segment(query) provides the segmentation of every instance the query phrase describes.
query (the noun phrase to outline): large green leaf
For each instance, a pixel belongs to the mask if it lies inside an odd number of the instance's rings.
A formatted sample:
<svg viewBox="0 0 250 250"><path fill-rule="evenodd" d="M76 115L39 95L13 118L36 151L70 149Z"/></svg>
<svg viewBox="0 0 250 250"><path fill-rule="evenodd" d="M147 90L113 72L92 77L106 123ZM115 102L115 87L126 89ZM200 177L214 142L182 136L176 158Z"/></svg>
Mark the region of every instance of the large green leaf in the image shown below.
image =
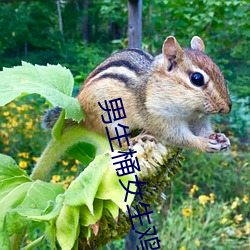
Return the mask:
<svg viewBox="0 0 250 250"><path fill-rule="evenodd" d="M0 181L0 200L6 196L14 189L18 186L26 182L30 182L32 180L26 176L16 176L18 177L13 177L3 180Z"/></svg>
<svg viewBox="0 0 250 250"><path fill-rule="evenodd" d="M58 216L62 206L63 199L57 198L58 194L64 193L64 188L60 185L50 183L46 183L39 180L35 181L31 180L24 171L20 169L11 157L4 155L0 155L0 202L1 206L0 213L0 249L9 249L10 246L9 237L15 233L21 233L24 227L28 225L33 220L37 220L44 224L44 218L40 220L36 218L45 214L49 214L47 221L54 219Z"/></svg>
<svg viewBox="0 0 250 250"><path fill-rule="evenodd" d="M91 144L83 142L78 142L80 143L75 144L69 148L68 149L66 152L69 156L73 157L73 158L78 160L86 165L87 165L91 162L92 162L95 157L96 152L96 148Z"/></svg>
<svg viewBox="0 0 250 250"><path fill-rule="evenodd" d="M80 208L66 205L64 205L61 210L60 214L56 221L56 237L62 249L67 250L71 250L73 247L77 238L79 233L79 229L80 225L79 224L79 220Z"/></svg>
<svg viewBox="0 0 250 250"><path fill-rule="evenodd" d="M93 215L93 202L97 191L105 173L107 169L111 163L110 159L110 155L107 153L96 157L95 159L71 184L68 189L65 193L65 199L64 203L71 206L78 206L87 205L87 206Z"/></svg>
<svg viewBox="0 0 250 250"><path fill-rule="evenodd" d="M74 120L79 121L83 119L84 115L80 104L76 98L71 97L73 89L74 80L72 75L70 71L64 67L60 65L49 65L45 66L33 65L22 61L22 66L17 66L13 68L4 68L2 72L0 72L0 107L8 103L13 100L17 97L23 95L36 93L44 97L54 106L59 106L65 110L66 114L66 118L71 118Z"/></svg>
<svg viewBox="0 0 250 250"><path fill-rule="evenodd" d="M118 177L114 168L112 164L111 157L110 153L106 153L96 157L90 164L71 184L68 189L65 193L65 198L64 203L71 206L79 206L86 205L92 214L94 215L93 206L94 199L97 198L103 200L109 200L113 201L116 205L124 211L126 211L126 204L130 204L131 204L134 198L134 195L129 194L127 201L125 204L124 200L126 192L119 182L120 178L126 188L129 181L135 179L133 175L126 175L122 177ZM130 185L130 191L136 191L136 185Z"/></svg>
<svg viewBox="0 0 250 250"><path fill-rule="evenodd" d="M20 207L26 209L27 212L29 208L30 209L36 209L42 212L47 206L48 201L53 200L51 201L55 200L58 194L64 193L64 189L61 185L50 183L43 182L39 180L33 182L28 191L25 197L20 205Z"/></svg>
<svg viewBox="0 0 250 250"><path fill-rule="evenodd" d="M14 159L9 156L2 154L0 154L0 181L3 180L5 180L12 177L23 176L21 175L28 177L26 173L18 166L14 160ZM3 190L1 189L0 189L1 192Z"/></svg>
<svg viewBox="0 0 250 250"><path fill-rule="evenodd" d="M125 189L120 185L119 179L120 179L125 187L127 187L129 181L134 181L135 179L134 175L133 174L127 175L120 177L118 177L115 169L112 165L110 162L111 166L107 167L107 168L96 194L96 198L113 201L113 202L126 213L127 209L126 204L130 205L134 199L134 195L132 194L128 194L127 200L125 203L124 201L126 193ZM137 188L134 184L130 185L129 190L135 192Z"/></svg>

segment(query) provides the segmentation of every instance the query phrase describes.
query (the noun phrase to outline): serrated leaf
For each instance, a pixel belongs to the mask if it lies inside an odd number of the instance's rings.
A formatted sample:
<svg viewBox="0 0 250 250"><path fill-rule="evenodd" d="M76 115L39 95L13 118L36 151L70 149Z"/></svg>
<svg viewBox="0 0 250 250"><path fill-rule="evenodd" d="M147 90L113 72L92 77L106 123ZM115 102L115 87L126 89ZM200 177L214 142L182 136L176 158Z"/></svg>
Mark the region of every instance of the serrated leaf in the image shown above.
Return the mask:
<svg viewBox="0 0 250 250"><path fill-rule="evenodd" d="M28 179L28 175L18 166L14 160L14 159L9 156L2 154L0 154L0 181L3 180L14 177L21 176L26 176Z"/></svg>
<svg viewBox="0 0 250 250"><path fill-rule="evenodd" d="M0 201L1 205L0 216L0 225L1 245L0 249L6 249L9 245L9 237L15 233L22 233L23 228L30 223L30 218L26 215L33 216L41 215L44 211L49 210L49 204L54 200L61 200L56 198L59 194L64 192L63 186L43 182L39 180L37 181L33 181L28 177L26 173L19 168L12 158L4 155L0 155L1 162L0 167L1 178L0 179ZM50 209L55 213L53 208ZM60 211L57 211L57 216Z"/></svg>
<svg viewBox="0 0 250 250"><path fill-rule="evenodd" d="M73 158L78 160L86 165L87 165L91 162L92 162L95 157L96 152L96 148L91 144L83 142L78 142L80 143L75 144L69 148L68 149L66 152L66 154Z"/></svg>
<svg viewBox="0 0 250 250"><path fill-rule="evenodd" d="M78 236L79 232L79 220L80 208L78 207L74 207L66 205L64 205L61 210L59 216L56 221L56 237L62 249L67 250L71 250L73 247Z"/></svg>
<svg viewBox="0 0 250 250"><path fill-rule="evenodd" d="M66 114L66 118L71 118L74 120L78 121L78 122L84 118L83 111L79 102L76 98L71 97L73 89L74 80L70 71L64 67L60 65L49 65L45 66L33 65L22 61L22 66L17 66L13 68L4 68L2 72L0 72L0 107L8 103L13 100L17 97L23 95L36 93L44 97L54 106L59 106L65 110Z"/></svg>
<svg viewBox="0 0 250 250"><path fill-rule="evenodd" d="M96 198L102 199L105 200L111 200L120 207L124 213L127 209L126 206L131 204L134 198L134 194L128 194L127 200L128 201L124 202L126 191L121 185L119 181L119 179L120 179L125 187L127 187L128 183L128 181L134 181L135 177L131 174L120 177L117 176L115 169L111 166L112 167L107 168L107 170L100 184L100 185L96 194ZM136 190L136 186L132 184L131 184L129 188L129 190L135 192Z"/></svg>
<svg viewBox="0 0 250 250"><path fill-rule="evenodd" d="M30 178L29 178L26 176L16 176L18 177L13 177L3 180L0 181L0 203L2 199L15 188L23 183L27 182L31 182Z"/></svg>
<svg viewBox="0 0 250 250"><path fill-rule="evenodd" d="M64 203L71 206L81 206L86 204L93 215L93 202L97 191L105 173L106 173L111 163L110 159L110 155L107 153L102 155L97 156L83 172L72 182L67 190L66 189Z"/></svg>
<svg viewBox="0 0 250 250"><path fill-rule="evenodd" d="M80 207L80 225L83 226L87 226L95 224L102 216L103 212L103 200L95 199L93 203L93 214L92 214L86 205Z"/></svg>
<svg viewBox="0 0 250 250"><path fill-rule="evenodd" d="M36 181L32 182L32 184L29 189L26 195L26 196L20 205L21 208L25 208L27 211L30 207L32 209L36 209L42 212L46 207L49 200L55 200L56 196L64 192L64 188L60 185L56 184L43 182L39 180Z"/></svg>
<svg viewBox="0 0 250 250"><path fill-rule="evenodd" d="M32 184L32 182L28 182L20 185L15 188L3 198L2 197L1 204L0 217L0 221L3 219L6 212L8 210L12 208L16 208L17 206L21 204L26 195L27 192Z"/></svg>

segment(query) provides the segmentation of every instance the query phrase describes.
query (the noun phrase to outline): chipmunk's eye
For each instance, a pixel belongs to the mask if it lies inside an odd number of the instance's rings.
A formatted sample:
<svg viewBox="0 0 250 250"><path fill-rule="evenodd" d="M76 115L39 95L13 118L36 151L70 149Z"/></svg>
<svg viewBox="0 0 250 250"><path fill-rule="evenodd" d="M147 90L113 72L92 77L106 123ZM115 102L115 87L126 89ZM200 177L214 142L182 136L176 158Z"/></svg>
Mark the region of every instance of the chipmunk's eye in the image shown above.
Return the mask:
<svg viewBox="0 0 250 250"><path fill-rule="evenodd" d="M202 74L198 72L194 72L196 73L191 73L190 75L190 79L192 83L196 86L200 87L204 85L204 78Z"/></svg>

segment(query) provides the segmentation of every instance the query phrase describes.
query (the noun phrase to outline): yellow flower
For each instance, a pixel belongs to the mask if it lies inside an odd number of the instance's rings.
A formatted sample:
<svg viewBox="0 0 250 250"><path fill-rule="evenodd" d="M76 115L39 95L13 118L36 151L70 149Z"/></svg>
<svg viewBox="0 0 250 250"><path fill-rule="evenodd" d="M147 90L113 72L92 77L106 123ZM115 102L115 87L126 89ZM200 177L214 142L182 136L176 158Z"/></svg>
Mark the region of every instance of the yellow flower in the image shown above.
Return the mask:
<svg viewBox="0 0 250 250"><path fill-rule="evenodd" d="M53 175L52 178L51 182L54 183L58 183L59 182L61 177L59 176L61 175Z"/></svg>
<svg viewBox="0 0 250 250"><path fill-rule="evenodd" d="M9 116L9 112L8 111L4 111L6 112L3 112L4 117L5 116Z"/></svg>
<svg viewBox="0 0 250 250"><path fill-rule="evenodd" d="M33 161L36 162L38 161L39 157L32 157Z"/></svg>
<svg viewBox="0 0 250 250"><path fill-rule="evenodd" d="M4 138L3 141L3 142L5 145L9 145L9 139L8 138Z"/></svg>
<svg viewBox="0 0 250 250"><path fill-rule="evenodd" d="M196 238L194 242L197 247L200 247L201 243L199 239L197 237L197 240Z"/></svg>
<svg viewBox="0 0 250 250"><path fill-rule="evenodd" d="M26 123L26 127L27 129L31 129L33 125L33 121L31 120L27 122Z"/></svg>
<svg viewBox="0 0 250 250"><path fill-rule="evenodd" d="M16 106L16 104L12 102L13 103L11 103L8 105L12 108L15 108Z"/></svg>
<svg viewBox="0 0 250 250"><path fill-rule="evenodd" d="M75 160L75 164L79 165L80 164L82 163L78 160Z"/></svg>
<svg viewBox="0 0 250 250"><path fill-rule="evenodd" d="M179 250L186 250L186 247L182 246Z"/></svg>
<svg viewBox="0 0 250 250"><path fill-rule="evenodd" d="M68 188L69 184L68 182L64 182L63 185L64 189L66 190Z"/></svg>
<svg viewBox="0 0 250 250"><path fill-rule="evenodd" d="M184 208L182 210L182 214L187 217L189 217L192 213L192 209L189 207Z"/></svg>
<svg viewBox="0 0 250 250"><path fill-rule="evenodd" d="M11 123L12 127L17 127L18 125L18 124L16 120L12 120Z"/></svg>
<svg viewBox="0 0 250 250"><path fill-rule="evenodd" d="M21 161L20 163L19 161L19 165L22 169L26 169L28 167L28 163L25 161Z"/></svg>
<svg viewBox="0 0 250 250"><path fill-rule="evenodd" d="M25 158L29 158L29 152L21 152L17 154L19 155L17 156Z"/></svg>
<svg viewBox="0 0 250 250"><path fill-rule="evenodd" d="M67 182L71 182L76 178L73 176L67 176L66 179Z"/></svg>
<svg viewBox="0 0 250 250"><path fill-rule="evenodd" d="M249 200L249 199L248 195L244 195L243 200L244 203L247 204Z"/></svg>
<svg viewBox="0 0 250 250"><path fill-rule="evenodd" d="M200 195L198 198L200 204L202 204L204 206L210 199L208 196L204 195Z"/></svg>
<svg viewBox="0 0 250 250"><path fill-rule="evenodd" d="M234 218L235 223L238 224L243 220L243 218L242 214L238 214L240 215L235 215Z"/></svg>
<svg viewBox="0 0 250 250"><path fill-rule="evenodd" d="M189 193L189 196L192 198L195 192L199 190L199 187L197 185L193 185Z"/></svg>
<svg viewBox="0 0 250 250"><path fill-rule="evenodd" d="M227 165L228 167L228 163L226 162L221 162L221 165L226 167Z"/></svg>
<svg viewBox="0 0 250 250"><path fill-rule="evenodd" d="M241 237L243 233L242 234L241 230L236 230L236 236Z"/></svg>
<svg viewBox="0 0 250 250"><path fill-rule="evenodd" d="M4 150L4 152L9 152L10 151L10 147L5 147Z"/></svg>
<svg viewBox="0 0 250 250"><path fill-rule="evenodd" d="M237 196L235 200L232 204L231 207L231 209L235 209L239 204L239 199Z"/></svg>
<svg viewBox="0 0 250 250"><path fill-rule="evenodd" d="M247 233L245 234L250 234L250 222L249 221L247 222L246 223L244 227L244 231Z"/></svg>
<svg viewBox="0 0 250 250"><path fill-rule="evenodd" d="M215 200L215 196L214 193L210 193L209 195L210 199L210 203L212 204L216 201L213 200Z"/></svg>
<svg viewBox="0 0 250 250"><path fill-rule="evenodd" d="M65 166L68 166L69 163L66 161L62 160L62 164Z"/></svg>
<svg viewBox="0 0 250 250"><path fill-rule="evenodd" d="M233 150L235 151L232 151L232 153L234 156L237 155L237 150Z"/></svg>
<svg viewBox="0 0 250 250"><path fill-rule="evenodd" d="M76 165L74 165L71 167L71 171L76 172L77 172L77 168Z"/></svg>
<svg viewBox="0 0 250 250"><path fill-rule="evenodd" d="M224 217L224 219L223 217L220 221L220 224L225 224L226 223L228 219Z"/></svg>
<svg viewBox="0 0 250 250"><path fill-rule="evenodd" d="M8 138L8 136L9 136L7 132L3 130L0 130L0 133L1 137Z"/></svg>

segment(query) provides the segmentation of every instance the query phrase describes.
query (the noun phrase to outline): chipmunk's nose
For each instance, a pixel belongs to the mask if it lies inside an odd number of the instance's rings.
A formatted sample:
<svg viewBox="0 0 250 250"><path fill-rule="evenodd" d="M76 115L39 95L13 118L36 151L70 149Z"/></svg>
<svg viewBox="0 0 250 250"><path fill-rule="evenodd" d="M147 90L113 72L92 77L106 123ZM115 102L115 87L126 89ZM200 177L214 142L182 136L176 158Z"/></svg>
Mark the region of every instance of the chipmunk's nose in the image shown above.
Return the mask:
<svg viewBox="0 0 250 250"><path fill-rule="evenodd" d="M230 112L232 108L232 103L230 100L224 107L219 110L219 113L223 114L227 114L230 113Z"/></svg>
<svg viewBox="0 0 250 250"><path fill-rule="evenodd" d="M232 102L230 101L228 105L229 107L229 113L231 111L232 107Z"/></svg>

